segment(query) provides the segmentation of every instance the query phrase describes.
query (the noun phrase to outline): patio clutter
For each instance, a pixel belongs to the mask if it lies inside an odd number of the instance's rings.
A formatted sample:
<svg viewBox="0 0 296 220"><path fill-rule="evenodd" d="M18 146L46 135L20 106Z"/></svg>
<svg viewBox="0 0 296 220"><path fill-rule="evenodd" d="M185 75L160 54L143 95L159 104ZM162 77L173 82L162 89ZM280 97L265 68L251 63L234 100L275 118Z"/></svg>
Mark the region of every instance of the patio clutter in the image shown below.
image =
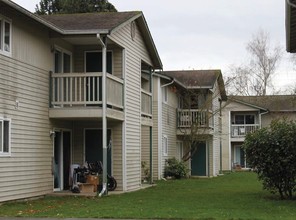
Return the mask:
<svg viewBox="0 0 296 220"><path fill-rule="evenodd" d="M99 185L99 169L94 170L92 165L88 163L87 164L87 165L81 168L82 167L78 167L74 168L73 176L72 191L74 193L86 193L97 192Z"/></svg>
<svg viewBox="0 0 296 220"><path fill-rule="evenodd" d="M86 163L85 167L74 166L73 169L72 193L87 193L96 192L100 189L103 188L101 187L99 179L103 172L102 163L100 162L97 162L93 163ZM117 185L117 183L114 177L108 174L107 176L108 186L108 191L112 191L116 189Z"/></svg>

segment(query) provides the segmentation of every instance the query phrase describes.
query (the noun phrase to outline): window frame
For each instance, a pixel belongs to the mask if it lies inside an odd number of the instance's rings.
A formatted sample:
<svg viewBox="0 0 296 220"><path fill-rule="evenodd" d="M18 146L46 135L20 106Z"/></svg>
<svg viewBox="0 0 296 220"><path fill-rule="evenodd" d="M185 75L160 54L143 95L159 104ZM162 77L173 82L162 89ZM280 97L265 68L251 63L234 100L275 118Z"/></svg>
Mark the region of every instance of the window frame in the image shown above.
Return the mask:
<svg viewBox="0 0 296 220"><path fill-rule="evenodd" d="M1 136L0 143L1 141L0 156L0 157L11 156L11 119L7 118L1 118L0 116L1 127L0 132L2 133ZM4 152L4 144L5 130L4 123L7 122L8 122L8 131L5 132L8 132L8 151L6 152Z"/></svg>
<svg viewBox="0 0 296 220"><path fill-rule="evenodd" d="M162 140L162 150L163 156L168 156L168 136L167 135L163 135Z"/></svg>
<svg viewBox="0 0 296 220"><path fill-rule="evenodd" d="M255 114L235 114L234 117L234 124L241 125L251 125L256 124L256 118ZM246 121L246 117L248 116L252 116L254 119L254 123L252 124L247 124ZM237 116L243 117L244 123L236 123L237 120L236 119Z"/></svg>
<svg viewBox="0 0 296 220"><path fill-rule="evenodd" d="M9 19L8 19L0 14L0 30L1 28L0 35L0 54L6 55L7 56L11 56L12 52L12 21ZM9 24L9 42L8 49L10 51L5 50L5 36L6 32L5 29L6 24Z"/></svg>
<svg viewBox="0 0 296 220"><path fill-rule="evenodd" d="M67 50L65 50L65 49L55 45L54 48L54 73L70 73L72 72L73 60L72 52L71 52ZM69 72L65 72L65 67L64 56L67 55L70 57L70 70ZM61 62L59 66L58 67L58 72L56 72L57 63L56 62L56 52L59 52L61 56L59 62Z"/></svg>

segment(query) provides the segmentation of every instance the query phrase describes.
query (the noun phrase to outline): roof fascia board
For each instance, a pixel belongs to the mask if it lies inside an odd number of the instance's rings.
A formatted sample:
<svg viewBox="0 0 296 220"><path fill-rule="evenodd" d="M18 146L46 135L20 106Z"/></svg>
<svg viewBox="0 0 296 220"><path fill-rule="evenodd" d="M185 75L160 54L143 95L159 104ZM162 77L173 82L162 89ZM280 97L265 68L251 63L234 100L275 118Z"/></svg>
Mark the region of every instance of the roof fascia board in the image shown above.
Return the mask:
<svg viewBox="0 0 296 220"><path fill-rule="evenodd" d="M2 0L3 2L16 10L27 16L51 29L59 33L63 34L63 30L62 30L56 26L44 20L38 16L22 7L15 3L9 0Z"/></svg>
<svg viewBox="0 0 296 220"><path fill-rule="evenodd" d="M148 41L153 51L158 63L157 65L157 69L163 69L163 65L162 63L156 47L154 42L150 31L147 23L143 13L142 12L140 18L139 16L140 21L144 24L144 30L147 37L148 35L149 40L150 41Z"/></svg>
<svg viewBox="0 0 296 220"><path fill-rule="evenodd" d="M170 77L166 75L160 74L162 73L154 72L153 75L154 75L161 78L169 80L172 80L173 78L174 77Z"/></svg>
<svg viewBox="0 0 296 220"><path fill-rule="evenodd" d="M110 34L112 34L116 32L120 29L133 21L142 16L142 13L140 13L136 15L127 20L114 28L110 30Z"/></svg>

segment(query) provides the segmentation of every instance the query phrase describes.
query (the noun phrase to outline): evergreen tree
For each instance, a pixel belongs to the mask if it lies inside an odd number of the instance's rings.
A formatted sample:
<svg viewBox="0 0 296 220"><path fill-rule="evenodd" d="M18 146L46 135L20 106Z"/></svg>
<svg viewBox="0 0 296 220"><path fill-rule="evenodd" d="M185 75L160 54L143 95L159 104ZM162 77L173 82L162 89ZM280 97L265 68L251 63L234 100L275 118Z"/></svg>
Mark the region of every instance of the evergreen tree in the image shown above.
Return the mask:
<svg viewBox="0 0 296 220"><path fill-rule="evenodd" d="M42 15L59 14L57 13L64 14L81 13L102 12L115 12L117 11L114 5L108 2L108 0L79 0L81 1L73 0L41 0L38 6L37 4L35 10L37 14Z"/></svg>

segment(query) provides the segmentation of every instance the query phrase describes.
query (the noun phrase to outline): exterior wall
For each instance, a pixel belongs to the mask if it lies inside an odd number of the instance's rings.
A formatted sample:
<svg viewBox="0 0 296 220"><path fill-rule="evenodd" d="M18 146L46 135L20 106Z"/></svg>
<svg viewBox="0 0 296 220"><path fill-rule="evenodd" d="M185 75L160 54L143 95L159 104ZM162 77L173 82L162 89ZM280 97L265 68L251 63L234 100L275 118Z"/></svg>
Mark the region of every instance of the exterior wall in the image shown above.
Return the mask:
<svg viewBox="0 0 296 220"><path fill-rule="evenodd" d="M177 134L176 136L177 128L177 116L178 98L177 94L171 90L171 86L167 86L167 93L168 97L167 99L167 103L162 100L162 139L165 135L168 139L168 154L164 156L163 147L162 145L161 152L161 157L162 155L161 164L161 168L162 172L164 171L165 163L166 159L168 159L176 156L176 150Z"/></svg>
<svg viewBox="0 0 296 220"><path fill-rule="evenodd" d="M17 19L12 19L12 58L0 54L0 117L11 118L11 152L10 156L0 156L0 202L5 201L37 196L52 192L53 188L52 167L53 143L48 132L53 128L48 117L49 93L49 72L52 66L52 57L47 31L39 28L36 24L28 23ZM15 105L18 101L18 107Z"/></svg>
<svg viewBox="0 0 296 220"><path fill-rule="evenodd" d="M225 101L222 105L222 136L221 134L222 140L222 170L231 170L231 166L232 166L231 162L231 158L233 158L231 155L231 112L245 112L243 113L251 112L259 114L258 113L258 109L256 108L245 105L244 105L230 100L226 103Z"/></svg>
<svg viewBox="0 0 296 220"><path fill-rule="evenodd" d="M212 158L212 160L210 155L210 163L213 167L213 169L210 169L209 175L211 176L215 176L219 174L220 168L220 161L221 157L220 152L220 145L222 142L222 138L220 130L220 101L221 97L218 85L217 81L213 89L212 103L213 119L213 124L214 132L210 142L212 143L212 149L213 153Z"/></svg>
<svg viewBox="0 0 296 220"><path fill-rule="evenodd" d="M148 126L143 126L142 124L141 129L141 163L145 162L144 163L146 164L145 169L149 169L150 172L150 127ZM141 180L143 181L144 174L144 170L142 167L141 174Z"/></svg>
<svg viewBox="0 0 296 220"><path fill-rule="evenodd" d="M161 144L161 129L162 125L161 116L161 110L162 104L161 106L160 82L160 78L156 77L153 77L153 84L152 82L153 88L153 92L152 90L153 98L152 96L153 103L153 107L152 111L153 117L152 116L153 122L152 136L153 138L152 150L153 158L153 179L159 179L161 174L160 175L159 168L160 160L159 153L160 149L159 144Z"/></svg>
<svg viewBox="0 0 296 220"><path fill-rule="evenodd" d="M125 58L126 60L123 66L125 74L125 115L126 119L125 126L125 131L126 137L125 144L125 153L124 157L126 162L125 166L124 175L126 179L126 185L123 186L124 191L130 191L139 189L141 182L141 102L138 100L141 100L141 62L143 61L148 64L152 65L150 58L143 39L138 27L136 29L136 35L133 41L130 34L131 24L127 24L126 26L114 33L111 37L113 41L117 43L125 49Z"/></svg>
<svg viewBox="0 0 296 220"><path fill-rule="evenodd" d="M296 120L296 111L292 112L271 112L267 114L263 115L262 114L261 122L262 127L266 127L269 126L273 119L274 120L279 119Z"/></svg>

